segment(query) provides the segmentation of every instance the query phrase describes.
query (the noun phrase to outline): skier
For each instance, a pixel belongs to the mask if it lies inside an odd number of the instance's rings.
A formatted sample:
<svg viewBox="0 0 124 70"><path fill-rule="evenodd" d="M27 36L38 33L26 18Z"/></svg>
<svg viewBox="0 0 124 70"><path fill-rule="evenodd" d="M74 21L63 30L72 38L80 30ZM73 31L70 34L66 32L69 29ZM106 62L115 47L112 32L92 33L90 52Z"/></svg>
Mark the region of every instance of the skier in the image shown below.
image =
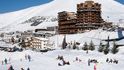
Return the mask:
<svg viewBox="0 0 124 70"><path fill-rule="evenodd" d="M31 56L29 54L28 57L29 63L31 60Z"/></svg>
<svg viewBox="0 0 124 70"><path fill-rule="evenodd" d="M90 66L90 62L91 60L89 58L88 62L88 66Z"/></svg>
<svg viewBox="0 0 124 70"><path fill-rule="evenodd" d="M96 70L96 63L94 66L94 70Z"/></svg>
<svg viewBox="0 0 124 70"><path fill-rule="evenodd" d="M75 60L78 61L79 60L77 56Z"/></svg>
<svg viewBox="0 0 124 70"><path fill-rule="evenodd" d="M114 60L110 59L109 63L112 63L113 61Z"/></svg>
<svg viewBox="0 0 124 70"><path fill-rule="evenodd" d="M12 65L11 65L8 70L14 70Z"/></svg>
<svg viewBox="0 0 124 70"><path fill-rule="evenodd" d="M7 60L6 57L4 61L5 63L6 64L7 64Z"/></svg>
<svg viewBox="0 0 124 70"><path fill-rule="evenodd" d="M88 55L88 50L86 52Z"/></svg>
<svg viewBox="0 0 124 70"><path fill-rule="evenodd" d="M25 53L25 58L27 61L27 57L28 57Z"/></svg>
<svg viewBox="0 0 124 70"><path fill-rule="evenodd" d="M106 61L107 63L109 60L109 58L107 58Z"/></svg>

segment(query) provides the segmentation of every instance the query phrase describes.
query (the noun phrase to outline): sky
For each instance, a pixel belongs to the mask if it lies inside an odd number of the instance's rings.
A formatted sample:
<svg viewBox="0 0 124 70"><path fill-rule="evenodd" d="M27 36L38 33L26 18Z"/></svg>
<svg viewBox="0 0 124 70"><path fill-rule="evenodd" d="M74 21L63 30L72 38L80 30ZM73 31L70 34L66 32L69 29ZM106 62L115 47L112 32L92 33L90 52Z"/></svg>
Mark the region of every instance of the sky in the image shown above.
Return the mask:
<svg viewBox="0 0 124 70"><path fill-rule="evenodd" d="M39 5L50 2L51 1L53 0L0 0L0 13L5 13L19 10L24 9L30 7ZM124 0L114 0L120 2L122 4L124 4Z"/></svg>
<svg viewBox="0 0 124 70"><path fill-rule="evenodd" d="M53 0L0 0L0 13L3 13L15 11L23 9L30 7L39 5L50 2L51 1Z"/></svg>
<svg viewBox="0 0 124 70"><path fill-rule="evenodd" d="M124 0L114 0L122 4L124 4Z"/></svg>

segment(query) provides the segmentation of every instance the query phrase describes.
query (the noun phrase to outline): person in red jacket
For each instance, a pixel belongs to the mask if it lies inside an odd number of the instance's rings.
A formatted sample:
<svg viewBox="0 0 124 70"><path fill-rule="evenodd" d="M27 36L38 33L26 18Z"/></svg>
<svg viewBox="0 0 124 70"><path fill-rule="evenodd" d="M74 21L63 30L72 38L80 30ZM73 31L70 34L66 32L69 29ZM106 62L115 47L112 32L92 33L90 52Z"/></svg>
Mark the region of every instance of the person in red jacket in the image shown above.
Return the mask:
<svg viewBox="0 0 124 70"><path fill-rule="evenodd" d="M94 66L94 70L96 70L96 63Z"/></svg>

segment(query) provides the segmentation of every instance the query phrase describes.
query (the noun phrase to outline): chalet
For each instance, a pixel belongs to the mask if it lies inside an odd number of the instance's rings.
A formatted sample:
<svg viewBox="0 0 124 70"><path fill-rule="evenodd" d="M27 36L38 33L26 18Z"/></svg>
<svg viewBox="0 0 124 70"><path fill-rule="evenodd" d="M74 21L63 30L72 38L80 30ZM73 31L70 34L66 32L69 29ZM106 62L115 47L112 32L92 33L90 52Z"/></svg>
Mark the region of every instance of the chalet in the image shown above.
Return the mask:
<svg viewBox="0 0 124 70"><path fill-rule="evenodd" d="M32 37L30 41L30 45L31 43L30 47L32 48L41 49L45 49L49 47L47 47L48 41L48 39L44 38Z"/></svg>
<svg viewBox="0 0 124 70"><path fill-rule="evenodd" d="M42 50L54 48L48 43L49 40L45 38L37 37L27 37L26 39L25 37L24 44L25 42L25 47L28 48L36 49L37 50Z"/></svg>

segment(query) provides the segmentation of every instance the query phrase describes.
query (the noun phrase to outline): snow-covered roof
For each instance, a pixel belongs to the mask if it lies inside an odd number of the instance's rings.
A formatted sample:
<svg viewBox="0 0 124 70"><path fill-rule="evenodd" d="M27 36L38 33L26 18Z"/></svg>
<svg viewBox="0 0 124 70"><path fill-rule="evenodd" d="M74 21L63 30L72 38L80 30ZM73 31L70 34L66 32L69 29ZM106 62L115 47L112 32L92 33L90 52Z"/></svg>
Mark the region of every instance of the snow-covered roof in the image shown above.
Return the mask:
<svg viewBox="0 0 124 70"><path fill-rule="evenodd" d="M45 38L39 37L33 37L40 40L47 41L49 39Z"/></svg>

